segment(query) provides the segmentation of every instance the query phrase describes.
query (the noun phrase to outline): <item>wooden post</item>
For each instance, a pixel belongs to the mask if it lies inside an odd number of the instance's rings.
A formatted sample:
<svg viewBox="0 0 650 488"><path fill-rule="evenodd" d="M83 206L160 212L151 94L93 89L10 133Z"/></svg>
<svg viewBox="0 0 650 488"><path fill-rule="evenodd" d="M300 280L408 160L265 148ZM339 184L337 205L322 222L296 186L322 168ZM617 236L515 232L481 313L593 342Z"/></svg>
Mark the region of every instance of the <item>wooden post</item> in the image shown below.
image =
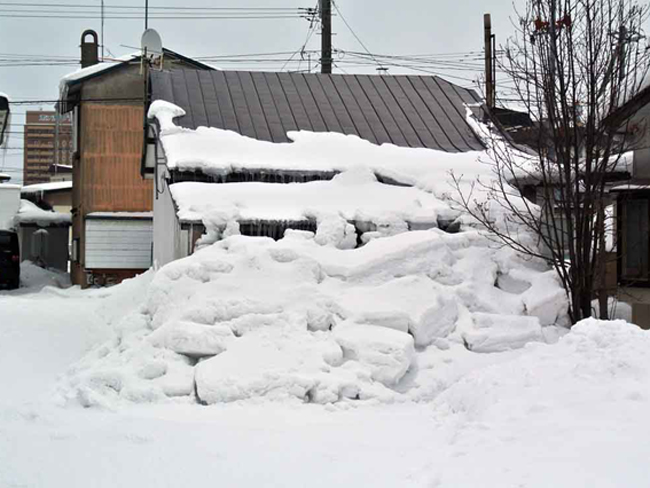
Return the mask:
<svg viewBox="0 0 650 488"><path fill-rule="evenodd" d="M331 0L320 0L320 12L322 32L321 33L321 73L326 74L332 74L332 44L331 40L332 36L331 11Z"/></svg>
<svg viewBox="0 0 650 488"><path fill-rule="evenodd" d="M493 43L491 27L491 18L490 14L484 14L484 37L485 59L485 83L486 87L485 91L486 95L486 104L489 110L495 107L495 93L494 80L492 43Z"/></svg>

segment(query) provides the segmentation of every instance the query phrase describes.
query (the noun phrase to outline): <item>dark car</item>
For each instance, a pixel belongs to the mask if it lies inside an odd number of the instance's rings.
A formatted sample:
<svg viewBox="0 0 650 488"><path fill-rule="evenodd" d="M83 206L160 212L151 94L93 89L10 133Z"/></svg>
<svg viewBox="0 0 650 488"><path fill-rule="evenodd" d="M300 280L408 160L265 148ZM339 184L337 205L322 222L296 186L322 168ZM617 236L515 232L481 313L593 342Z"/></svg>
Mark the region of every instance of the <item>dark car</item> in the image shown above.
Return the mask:
<svg viewBox="0 0 650 488"><path fill-rule="evenodd" d="M0 230L0 288L17 289L20 284L20 255L18 237L16 233L11 231Z"/></svg>

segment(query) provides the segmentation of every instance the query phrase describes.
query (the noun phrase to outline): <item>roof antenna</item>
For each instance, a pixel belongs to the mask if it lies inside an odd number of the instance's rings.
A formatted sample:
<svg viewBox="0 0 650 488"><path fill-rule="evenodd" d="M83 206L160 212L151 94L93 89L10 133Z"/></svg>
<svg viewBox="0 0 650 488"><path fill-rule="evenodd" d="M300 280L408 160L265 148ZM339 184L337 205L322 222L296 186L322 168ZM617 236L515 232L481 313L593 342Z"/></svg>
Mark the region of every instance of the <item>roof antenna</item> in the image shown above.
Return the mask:
<svg viewBox="0 0 650 488"><path fill-rule="evenodd" d="M104 0L101 0L101 60L103 63L104 59L104 22L105 18L104 13L105 15L104 6Z"/></svg>
<svg viewBox="0 0 650 488"><path fill-rule="evenodd" d="M144 26L145 28L145 32L148 28L148 7L149 3L148 0L145 0L145 22Z"/></svg>

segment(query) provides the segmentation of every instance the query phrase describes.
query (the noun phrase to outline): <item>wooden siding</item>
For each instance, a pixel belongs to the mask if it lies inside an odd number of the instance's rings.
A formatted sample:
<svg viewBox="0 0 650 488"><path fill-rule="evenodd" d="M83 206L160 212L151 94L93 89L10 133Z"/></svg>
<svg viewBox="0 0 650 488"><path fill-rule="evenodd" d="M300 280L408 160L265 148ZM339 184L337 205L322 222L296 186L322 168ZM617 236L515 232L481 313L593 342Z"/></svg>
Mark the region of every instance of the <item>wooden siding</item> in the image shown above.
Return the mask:
<svg viewBox="0 0 650 488"><path fill-rule="evenodd" d="M81 187L80 204L83 214L92 212L151 211L153 194L152 181L141 179L140 171L143 136L143 108L138 106L83 103L81 110L82 127L81 132Z"/></svg>
<svg viewBox="0 0 650 488"><path fill-rule="evenodd" d="M151 266L151 256L153 232L151 220L93 219L87 219L86 228L85 264L87 269L146 269Z"/></svg>

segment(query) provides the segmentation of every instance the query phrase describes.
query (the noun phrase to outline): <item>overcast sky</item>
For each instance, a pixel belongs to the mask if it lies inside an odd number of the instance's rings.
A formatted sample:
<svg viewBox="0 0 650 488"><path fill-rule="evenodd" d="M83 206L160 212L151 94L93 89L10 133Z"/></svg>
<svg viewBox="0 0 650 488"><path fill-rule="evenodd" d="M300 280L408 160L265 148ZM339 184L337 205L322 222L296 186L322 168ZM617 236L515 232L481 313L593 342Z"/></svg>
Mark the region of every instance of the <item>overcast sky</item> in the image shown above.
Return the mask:
<svg viewBox="0 0 650 488"><path fill-rule="evenodd" d="M342 15L370 52L374 53L400 55L464 53L483 50L483 13L492 13L493 32L497 35L497 42L503 42L513 31L510 19L514 12L513 3L502 0L337 0L337 5ZM45 17L58 14L46 7L18 7L0 1L0 30L2 41L0 51L0 91L9 94L13 100L51 100L57 98L59 77L78 68L74 66L17 66L18 62L6 64L7 55L18 55L79 58L80 32L89 28L101 31L100 19L20 18L5 16L21 14L18 10L35 10ZM310 26L306 19L293 18L280 20L165 20L151 19L149 25L159 31L165 47L190 57L297 51L303 44ZM120 56L134 51L133 47L139 47L144 20L106 19L104 26L104 42L106 55ZM200 0L181 2L151 0L150 7L315 7L315 0L223 0L219 2ZM351 51L365 51L338 15L333 20L333 48ZM20 133L26 110L51 108L51 103L31 106L13 106L13 123L10 148L22 146ZM459 69L447 70L426 68L447 75L448 79L463 86L469 86L478 73ZM341 68L350 73L374 71L374 67L365 68L352 63L354 57L337 55L334 71L341 72ZM8 149L4 157L4 169L22 167L22 156L19 150ZM34 0L33 2L100 5L98 0ZM251 63L239 65L239 69L281 69L282 63L260 65ZM452 61L465 62L470 68L480 66L480 53L473 58L461 55ZM320 36L313 35L306 49L319 50ZM139 6L145 3L119 0L109 5ZM391 66L388 73L410 72L403 68ZM224 68L235 69L233 64L223 64ZM286 68L298 68L295 63ZM299 67L306 69L306 62Z"/></svg>

